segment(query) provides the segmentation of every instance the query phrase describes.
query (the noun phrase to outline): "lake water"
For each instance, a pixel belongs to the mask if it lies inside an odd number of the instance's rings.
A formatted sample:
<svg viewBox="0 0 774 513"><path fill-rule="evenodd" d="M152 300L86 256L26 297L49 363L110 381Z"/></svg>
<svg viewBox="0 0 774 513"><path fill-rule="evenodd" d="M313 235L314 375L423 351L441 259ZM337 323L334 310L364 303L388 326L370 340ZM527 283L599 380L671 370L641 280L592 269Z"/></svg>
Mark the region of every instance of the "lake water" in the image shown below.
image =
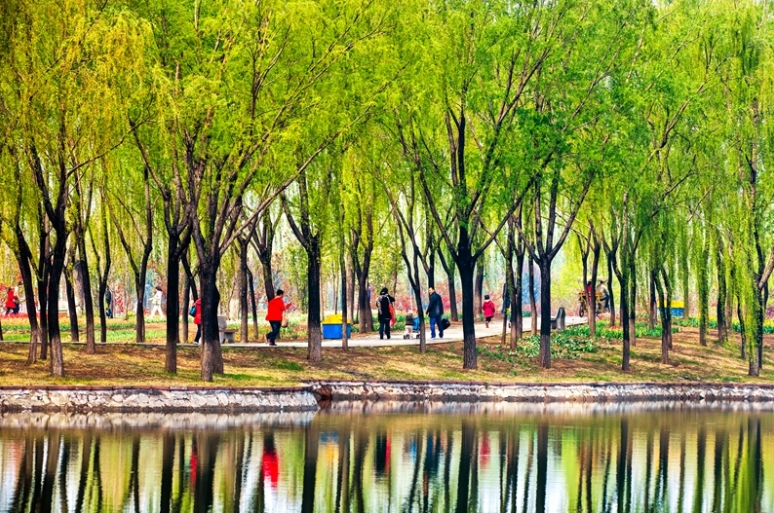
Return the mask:
<svg viewBox="0 0 774 513"><path fill-rule="evenodd" d="M233 414L135 414L85 415L7 414L0 417L0 511L213 512L249 511L286 512L474 511L491 512L647 512L774 512L774 405L740 406L724 409L674 404L647 405L468 405L389 403L343 403L317 413Z"/></svg>

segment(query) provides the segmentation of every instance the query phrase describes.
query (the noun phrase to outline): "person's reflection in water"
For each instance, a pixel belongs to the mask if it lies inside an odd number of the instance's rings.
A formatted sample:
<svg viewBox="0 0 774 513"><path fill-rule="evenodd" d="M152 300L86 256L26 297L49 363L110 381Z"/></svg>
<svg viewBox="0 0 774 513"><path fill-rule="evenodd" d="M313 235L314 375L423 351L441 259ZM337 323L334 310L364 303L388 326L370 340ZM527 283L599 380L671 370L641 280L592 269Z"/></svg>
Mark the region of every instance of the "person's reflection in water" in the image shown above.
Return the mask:
<svg viewBox="0 0 774 513"><path fill-rule="evenodd" d="M430 486L430 482L435 479L439 466L441 453L440 442L440 432L428 433L426 437L426 447L423 470L423 496L426 504L428 504Z"/></svg>
<svg viewBox="0 0 774 513"><path fill-rule="evenodd" d="M267 434L263 440L263 445L262 468L264 480L268 479L272 488L276 490L278 483L278 458L273 438L273 434Z"/></svg>
<svg viewBox="0 0 774 513"><path fill-rule="evenodd" d="M375 467L375 472L377 477L384 477L387 473L389 467L390 455L390 442L387 434L383 432L379 432L376 436Z"/></svg>
<svg viewBox="0 0 774 513"><path fill-rule="evenodd" d="M190 486L193 490L195 487L197 473L198 461L198 454L197 443L196 438L193 438L192 443L191 453L189 463Z"/></svg>
<svg viewBox="0 0 774 513"><path fill-rule="evenodd" d="M484 431L482 435L481 443L479 451L480 461L480 466L483 468L487 468L489 464L491 452L491 447L489 433L488 431Z"/></svg>

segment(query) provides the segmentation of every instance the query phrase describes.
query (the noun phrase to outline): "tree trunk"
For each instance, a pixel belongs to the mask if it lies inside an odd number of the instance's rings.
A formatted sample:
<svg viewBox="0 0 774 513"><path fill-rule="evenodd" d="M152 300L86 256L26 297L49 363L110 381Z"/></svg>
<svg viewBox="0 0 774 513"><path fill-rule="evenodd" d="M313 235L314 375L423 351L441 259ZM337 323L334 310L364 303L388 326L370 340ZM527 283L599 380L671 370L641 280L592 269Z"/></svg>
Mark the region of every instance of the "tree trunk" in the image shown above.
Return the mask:
<svg viewBox="0 0 774 513"><path fill-rule="evenodd" d="M260 260L263 275L264 287L267 302L274 298L276 294L274 287L272 274L271 255L264 256L259 253L259 262Z"/></svg>
<svg viewBox="0 0 774 513"><path fill-rule="evenodd" d="M137 302L135 312L136 316L135 341L137 343L141 343L145 342L145 331L144 308L145 286L145 280L146 274L144 266L142 271L135 274L135 283L137 298Z"/></svg>
<svg viewBox="0 0 774 513"><path fill-rule="evenodd" d="M505 260L505 283L503 296L501 299L504 307L506 300L506 295L510 299L513 294L514 284L514 274L513 267L514 255L513 232L512 221L509 225L508 240L504 256ZM508 309L502 308L503 314L502 326L501 345L505 346L509 314ZM511 349L516 349L516 341L512 335L510 345Z"/></svg>
<svg viewBox="0 0 774 513"><path fill-rule="evenodd" d="M75 206L75 213L73 226L74 246L78 253L79 259L74 265L74 270L79 272L83 304L82 305L86 319L86 345L85 350L86 354L96 354L95 331L95 322L93 298L86 247L86 229L89 223L93 191L93 181L88 184L88 190L85 203L82 194L81 180L76 180L75 185L76 197L74 202ZM84 203L87 211L84 219Z"/></svg>
<svg viewBox="0 0 774 513"><path fill-rule="evenodd" d="M179 322L180 318L179 303L180 258L179 249L179 241L177 237L168 232L169 240L167 258L167 290L166 335L165 368L166 372L176 374L177 370L177 346L180 341L180 331ZM187 316L187 310L183 313Z"/></svg>
<svg viewBox="0 0 774 513"><path fill-rule="evenodd" d="M342 348L344 352L348 351L348 341L347 330L348 326L347 303L347 269L345 251L346 253L343 225L344 225L344 212L342 208L341 219L341 227L339 231L339 266L341 282L340 283L340 289L342 312L342 322L341 326L342 332Z"/></svg>
<svg viewBox="0 0 774 513"><path fill-rule="evenodd" d="M248 276L249 272L248 263L248 249L249 239L245 238L238 238L239 252L239 260L240 264L238 276L239 286L240 320L241 318L240 329L240 338L242 343L247 343L249 340L249 316L248 293Z"/></svg>
<svg viewBox="0 0 774 513"><path fill-rule="evenodd" d="M78 246L82 271L81 282L83 287L84 299L84 305L86 320L86 354L96 354L95 328L94 309L91 284L87 260L85 237L78 241Z"/></svg>
<svg viewBox="0 0 774 513"><path fill-rule="evenodd" d="M100 315L100 343L105 344L107 341L107 317L105 307L105 299L108 286L108 280L112 263L110 243L108 231L107 214L103 207L100 220L102 224L103 234L103 256L97 258L99 315ZM111 310L115 312L115 296L112 296L111 303ZM100 259L104 257L104 269L100 268ZM97 254L96 241L92 240L94 250Z"/></svg>
<svg viewBox="0 0 774 513"><path fill-rule="evenodd" d="M727 288L725 265L722 242L719 234L717 234L717 247L716 251L717 269L718 293L716 311L717 318L718 344L725 344L728 339L728 333L726 329Z"/></svg>
<svg viewBox="0 0 774 513"><path fill-rule="evenodd" d="M655 328L655 326L657 315L656 283L655 270L651 270L649 277L649 328L652 332Z"/></svg>
<svg viewBox="0 0 774 513"><path fill-rule="evenodd" d="M477 262L475 280L475 311L476 313L475 318L479 320L483 320L482 303L483 305L483 293L484 271L484 261L483 258Z"/></svg>
<svg viewBox="0 0 774 513"><path fill-rule="evenodd" d="M459 315L456 298L455 267L454 265L447 262L443 254L439 251L438 255L442 266L447 276L450 307L450 316L452 322L459 322Z"/></svg>
<svg viewBox="0 0 774 513"><path fill-rule="evenodd" d="M631 333L631 324L627 321L629 314L629 308L628 301L624 298L627 298L629 293L628 286L628 275L627 270L623 269L618 277L620 286L620 295L622 299L620 311L621 315L623 334L622 363L622 370L626 372L630 371Z"/></svg>
<svg viewBox="0 0 774 513"><path fill-rule="evenodd" d="M591 243L592 258L591 275L591 292L589 314L589 321L590 337L596 337L596 321L597 311L596 288L600 254L601 249L600 245L593 237Z"/></svg>
<svg viewBox="0 0 774 513"><path fill-rule="evenodd" d="M310 237L306 249L308 258L307 275L309 292L308 303L308 352L307 359L313 363L318 363L322 361L321 346L322 341L321 326L321 302L319 285L321 276L321 258L320 243L317 236Z"/></svg>
<svg viewBox="0 0 774 513"><path fill-rule="evenodd" d="M355 278L353 269L351 263L349 263L347 273L348 271L347 284L348 284L347 293L348 298L347 303L349 307L349 317L351 321L354 321L356 317L355 296Z"/></svg>
<svg viewBox="0 0 774 513"><path fill-rule="evenodd" d="M428 287L432 287L435 288L435 252L432 247L428 250L429 252L428 260L429 264L427 270ZM427 222L427 226L430 227L432 221L428 219ZM430 241L429 244L433 244Z"/></svg>
<svg viewBox="0 0 774 513"><path fill-rule="evenodd" d="M536 336L538 328L537 325L537 310L535 292L535 286L534 263L530 257L527 264L528 268L529 298L530 302L531 320L531 335Z"/></svg>
<svg viewBox="0 0 774 513"><path fill-rule="evenodd" d="M474 270L475 262L471 262L468 254L457 262L461 280L463 305L462 306L463 340L463 369L477 369L477 362L474 310Z"/></svg>
<svg viewBox="0 0 774 513"><path fill-rule="evenodd" d="M665 290L666 282L662 285L660 277L655 274L659 271L654 271L652 276L655 282L655 285L658 291L659 301L659 307L661 322L662 333L661 340L661 364L669 364L669 350L670 348L667 333L668 319L670 306L668 302L667 294L665 294Z"/></svg>
<svg viewBox="0 0 774 513"><path fill-rule="evenodd" d="M64 226L61 230L57 230L57 240L54 250L54 257L50 267L48 286L48 327L49 331L51 355L50 366L51 375L55 377L63 377L65 373L62 348L62 344L59 323L59 312L58 307L60 282L63 272L65 253L65 243Z"/></svg>
<svg viewBox="0 0 774 513"><path fill-rule="evenodd" d="M629 305L629 314L628 321L630 326L629 333L631 344L632 346L636 347L636 303L637 281L635 262L635 255L632 253L627 260L629 264L629 278L630 276L629 291L630 295L628 299Z"/></svg>
<svg viewBox="0 0 774 513"><path fill-rule="evenodd" d="M23 232L17 222L15 229L15 233L17 244L17 250L15 254L20 271L25 295L25 302L27 309L27 314L30 325L30 343L27 362L28 365L34 364L37 360L37 348L40 341L41 334L37 319L37 315L35 307L35 297L32 270L30 264L32 257L31 251L24 237Z"/></svg>
<svg viewBox="0 0 774 513"><path fill-rule="evenodd" d="M698 273L697 280L699 307L699 341L701 346L707 347L709 312L709 292L708 265L707 258L709 258L709 236L705 233L703 247L703 257L698 258ZM688 317L687 310L684 317ZM687 307L687 303L683 306Z"/></svg>
<svg viewBox="0 0 774 513"><path fill-rule="evenodd" d="M49 343L50 339L50 331L48 328L48 298L51 268L48 264L44 264L43 269L38 270L42 273L42 278L39 278L37 285L39 302L40 324L41 350L40 360L46 360L48 356Z"/></svg>
<svg viewBox="0 0 774 513"><path fill-rule="evenodd" d="M763 361L763 350L764 346L763 335L763 323L766 315L767 307L768 295L769 297L768 288L768 282L765 282L762 291L761 289L762 298L762 302L760 315L759 332L759 340L760 342L757 347L758 359L758 370L762 369Z"/></svg>
<svg viewBox="0 0 774 513"><path fill-rule="evenodd" d="M185 274L182 307L183 314L181 318L182 343L188 343L189 331L189 313L191 304L190 297L190 292L193 285L188 276L188 274Z"/></svg>
<svg viewBox="0 0 774 513"><path fill-rule="evenodd" d="M614 327L616 323L616 318L614 298L613 275L614 277L613 265L611 255L609 252L607 255L608 281L607 285L609 298L608 300L610 316L610 327Z"/></svg>
<svg viewBox="0 0 774 513"><path fill-rule="evenodd" d="M372 313L370 301L368 295L368 281L367 283L368 276L362 271L358 276L358 329L360 333L367 333L373 329Z"/></svg>
<svg viewBox="0 0 774 513"><path fill-rule="evenodd" d="M414 245L413 258L413 277L410 277L410 280L414 294L414 298L416 303L417 313L420 319L420 351L423 355L426 351L426 338L424 316L422 310L422 300L420 280L419 259L419 248ZM407 264L408 264L407 254L404 259ZM414 239L414 233L411 234L412 242Z"/></svg>
<svg viewBox="0 0 774 513"><path fill-rule="evenodd" d="M254 283L254 278L252 272L248 267L247 271L247 275L252 316L253 320L254 336L255 340L259 340L259 328L258 321L257 306Z"/></svg>
<svg viewBox="0 0 774 513"><path fill-rule="evenodd" d="M748 354L748 361L749 365L748 375L752 377L757 377L760 375L763 340L764 300L762 291L754 283L753 300L752 304L753 314L753 333L754 337L750 346Z"/></svg>
<svg viewBox="0 0 774 513"><path fill-rule="evenodd" d="M539 262L541 284L540 289L541 295L540 299L541 305L540 322L540 342L539 363L542 368L547 369L551 369L551 350L550 346L551 324L551 277L550 273L551 261L544 257ZM533 318L533 325L536 323Z"/></svg>
<svg viewBox="0 0 774 513"><path fill-rule="evenodd" d="M63 270L65 279L66 296L67 300L69 317L71 340L73 342L79 342L79 331L77 314L74 288L73 283L73 273L71 267L65 266Z"/></svg>
<svg viewBox="0 0 774 513"><path fill-rule="evenodd" d="M525 252L523 248L516 253L516 272L514 278L514 286L511 293L512 324L511 333L511 347L516 348L516 341L523 338L523 322L522 299L522 276L525 259Z"/></svg>
<svg viewBox="0 0 774 513"><path fill-rule="evenodd" d="M224 370L217 317L220 296L217 286L216 275L218 266L215 261L200 261L201 293L201 348L201 377L203 381L212 382L214 374L223 374Z"/></svg>

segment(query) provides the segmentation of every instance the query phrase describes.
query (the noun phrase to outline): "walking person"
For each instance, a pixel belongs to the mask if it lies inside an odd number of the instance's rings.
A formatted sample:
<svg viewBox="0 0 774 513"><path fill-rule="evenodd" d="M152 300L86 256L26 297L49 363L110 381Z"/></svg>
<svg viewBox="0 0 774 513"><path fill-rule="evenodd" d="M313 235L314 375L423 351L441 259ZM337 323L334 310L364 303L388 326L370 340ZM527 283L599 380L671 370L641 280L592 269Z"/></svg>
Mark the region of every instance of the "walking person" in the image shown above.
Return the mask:
<svg viewBox="0 0 774 513"><path fill-rule="evenodd" d="M157 286L154 294L151 300L152 308L149 317L154 317L157 311L160 317L164 316L161 306L163 297L163 293L161 287Z"/></svg>
<svg viewBox="0 0 774 513"><path fill-rule="evenodd" d="M291 302L285 303L283 297L285 292L281 289L276 290L276 296L268 302L266 320L268 321L271 327L271 331L264 336L270 346L276 346L276 340L279 336L285 310L290 306Z"/></svg>
<svg viewBox="0 0 774 513"><path fill-rule="evenodd" d="M432 286L428 288L429 297L428 306L426 312L427 316L428 314L431 333L431 339L436 339L436 333L435 328L438 327L438 334L440 338L443 338L443 327L442 320L444 311L443 310L443 304L442 299L438 293L437 294Z"/></svg>
<svg viewBox="0 0 774 513"><path fill-rule="evenodd" d="M194 341L195 344L199 344L200 339L201 335L201 297L195 301L193 309L195 309L194 318L194 323L197 327L197 330Z"/></svg>
<svg viewBox="0 0 774 513"><path fill-rule="evenodd" d="M5 315L13 314L18 312L19 305L19 301L16 295L13 287L9 287L5 304Z"/></svg>
<svg viewBox="0 0 774 513"><path fill-rule="evenodd" d="M376 302L379 324L380 322L379 329L380 339L384 339L385 333L388 340L391 338L390 328L393 323L395 318L393 305L396 299L388 294L388 290L385 286L381 290Z"/></svg>
<svg viewBox="0 0 774 513"><path fill-rule="evenodd" d="M600 300L603 306L605 312L609 312L609 300L610 298L609 291L604 280L599 280L597 288L601 295Z"/></svg>
<svg viewBox="0 0 774 513"><path fill-rule="evenodd" d="M496 309L494 302L490 300L490 296L485 294L485 300L482 305L482 309L485 319L485 324L488 329L490 322L494 316Z"/></svg>
<svg viewBox="0 0 774 513"><path fill-rule="evenodd" d="M105 294L106 312L106 318L113 318L112 301L112 292L109 286L106 286Z"/></svg>

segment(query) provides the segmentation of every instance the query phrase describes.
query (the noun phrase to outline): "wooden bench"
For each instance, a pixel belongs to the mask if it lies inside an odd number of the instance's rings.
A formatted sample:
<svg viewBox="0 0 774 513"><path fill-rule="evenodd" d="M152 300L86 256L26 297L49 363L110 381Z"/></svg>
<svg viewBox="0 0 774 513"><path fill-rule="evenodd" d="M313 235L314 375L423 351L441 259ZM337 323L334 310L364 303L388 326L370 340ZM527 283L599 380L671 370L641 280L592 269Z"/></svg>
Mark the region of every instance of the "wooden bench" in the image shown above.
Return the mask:
<svg viewBox="0 0 774 513"><path fill-rule="evenodd" d="M565 317L566 315L564 307L560 307L557 312L556 316L551 318L551 330L565 330Z"/></svg>
<svg viewBox="0 0 774 513"><path fill-rule="evenodd" d="M217 316L220 335L220 340L221 344L226 343L234 343L235 341L234 335L236 330L227 328L226 316Z"/></svg>

